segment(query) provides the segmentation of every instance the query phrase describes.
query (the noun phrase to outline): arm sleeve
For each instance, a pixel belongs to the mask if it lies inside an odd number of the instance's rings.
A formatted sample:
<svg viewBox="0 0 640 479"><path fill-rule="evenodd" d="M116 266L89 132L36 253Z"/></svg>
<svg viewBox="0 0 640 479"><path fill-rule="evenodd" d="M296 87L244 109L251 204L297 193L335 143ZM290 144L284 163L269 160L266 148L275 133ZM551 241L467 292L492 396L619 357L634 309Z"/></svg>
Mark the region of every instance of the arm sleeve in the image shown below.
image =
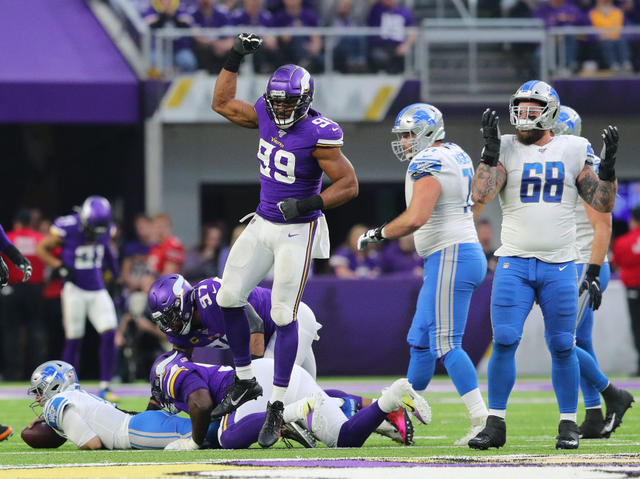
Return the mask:
<svg viewBox="0 0 640 479"><path fill-rule="evenodd" d="M67 407L62 418L61 425L61 429L63 430L66 437L79 447L81 447L94 437L98 436L97 435L77 412L73 406Z"/></svg>
<svg viewBox="0 0 640 479"><path fill-rule="evenodd" d="M12 244L11 242L7 236L2 226L0 224L0 251L4 251L6 248Z"/></svg>

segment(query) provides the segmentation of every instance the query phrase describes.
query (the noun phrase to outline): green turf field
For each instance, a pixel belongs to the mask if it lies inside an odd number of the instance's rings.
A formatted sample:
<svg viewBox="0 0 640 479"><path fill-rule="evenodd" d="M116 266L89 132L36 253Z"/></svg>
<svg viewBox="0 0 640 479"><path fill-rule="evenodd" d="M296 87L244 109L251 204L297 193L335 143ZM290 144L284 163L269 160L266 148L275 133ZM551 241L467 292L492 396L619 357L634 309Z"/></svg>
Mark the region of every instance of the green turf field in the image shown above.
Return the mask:
<svg viewBox="0 0 640 479"><path fill-rule="evenodd" d="M262 450L258 447L244 451L207 450L188 452L141 451L78 451L73 444L67 443L56 450L37 451L30 448L20 439L20 432L33 417L28 400L0 400L0 423L12 425L16 433L8 440L0 443L0 466L14 465L104 463L203 461L212 459L269 458L292 458L393 457L460 456L485 456L509 454L537 454L548 455L634 453L640 453L640 408L633 408L628 411L621 426L609 439L581 441L578 451L558 451L554 450L558 415L555 397L551 391L522 392L515 391L511 396L507 418L507 443L504 448L482 452L452 445L453 441L464 435L469 425L464 408L455 392L431 393L427 396L433 411L433 421L429 426L419 425L416 420L415 445L407 447L399 445L384 437L373 435L362 448L356 450L348 449L305 449L301 448L287 449L280 443L270 450ZM147 397L123 399L119 405L126 410L142 410L146 405ZM451 384L448 379L435 379L433 385ZM585 414L581 403L579 409L579 424ZM353 378L355 389L362 378ZM640 397L640 390L631 390L636 397Z"/></svg>

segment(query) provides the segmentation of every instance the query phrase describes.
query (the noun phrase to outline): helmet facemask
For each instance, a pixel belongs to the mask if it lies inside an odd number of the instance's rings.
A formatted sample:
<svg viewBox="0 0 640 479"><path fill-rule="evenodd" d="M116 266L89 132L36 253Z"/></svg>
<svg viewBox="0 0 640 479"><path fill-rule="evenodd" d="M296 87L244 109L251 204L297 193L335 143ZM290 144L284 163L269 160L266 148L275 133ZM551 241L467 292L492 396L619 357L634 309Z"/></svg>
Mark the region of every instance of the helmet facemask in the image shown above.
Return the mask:
<svg viewBox="0 0 640 479"><path fill-rule="evenodd" d="M391 131L396 135L396 140L391 142L392 149L396 157L401 161L405 161L410 160L421 151L432 146L436 142L445 138L445 129L442 114L438 109L431 105L422 103L416 103L404 108L397 116L394 126Z"/></svg>
<svg viewBox="0 0 640 479"><path fill-rule="evenodd" d="M27 394L35 397L35 401L29 405L36 415L40 414L36 410L37 407L43 407L47 401L57 394L72 389L78 389L79 385L77 379L77 374L74 367L70 364L63 361L49 361L39 366L32 374Z"/></svg>
<svg viewBox="0 0 640 479"><path fill-rule="evenodd" d="M510 99L509 106L510 118L510 122L516 129L521 131L536 130L550 130L555 126L560 110L560 103L558 95L552 87L544 82L533 80L522 85ZM521 106L523 102L530 103L535 103L536 105Z"/></svg>
<svg viewBox="0 0 640 479"><path fill-rule="evenodd" d="M289 95L283 90L272 90L264 95L267 110L270 115L272 120L279 128L284 129L289 128L306 115L311 103L311 98L309 94L297 95Z"/></svg>
<svg viewBox="0 0 640 479"><path fill-rule="evenodd" d="M152 319L162 332L168 334L187 335L190 331L193 314L192 298L190 297L193 292L188 282L180 275L176 275L177 277L171 288L171 292L174 298L172 303L159 310L152 310L156 307L149 305L152 309L151 315ZM154 288L155 284L151 287Z"/></svg>

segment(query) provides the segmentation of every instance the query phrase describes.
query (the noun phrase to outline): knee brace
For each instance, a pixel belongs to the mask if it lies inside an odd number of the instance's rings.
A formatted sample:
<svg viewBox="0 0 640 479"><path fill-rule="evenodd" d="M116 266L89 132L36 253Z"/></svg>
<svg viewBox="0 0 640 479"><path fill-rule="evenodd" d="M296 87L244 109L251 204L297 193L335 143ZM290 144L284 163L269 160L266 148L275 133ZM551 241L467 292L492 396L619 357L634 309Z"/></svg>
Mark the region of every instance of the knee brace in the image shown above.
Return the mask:
<svg viewBox="0 0 640 479"><path fill-rule="evenodd" d="M294 318L293 309L289 307L282 304L272 304L271 310L270 314L273 321L276 325L281 327L290 324Z"/></svg>

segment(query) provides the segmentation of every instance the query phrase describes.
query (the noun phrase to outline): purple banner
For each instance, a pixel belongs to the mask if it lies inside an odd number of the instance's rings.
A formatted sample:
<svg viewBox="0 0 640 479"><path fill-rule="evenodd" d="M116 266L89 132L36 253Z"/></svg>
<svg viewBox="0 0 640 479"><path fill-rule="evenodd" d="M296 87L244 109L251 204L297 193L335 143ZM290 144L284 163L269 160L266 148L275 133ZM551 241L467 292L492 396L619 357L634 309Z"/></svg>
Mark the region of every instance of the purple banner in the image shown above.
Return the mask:
<svg viewBox="0 0 640 479"><path fill-rule="evenodd" d="M406 336L415 311L417 298L422 282L421 278L391 275L375 279L345 280L330 276L317 276L310 279L305 289L303 301L311 307L323 327L319 332L320 340L313 344L319 375L405 375L409 359L409 348L406 342ZM488 273L487 277L473 295L463 342L463 346L476 366L489 346L492 336L490 318L490 299L492 274ZM194 360L206 362L229 361L229 355L207 348L195 351Z"/></svg>

